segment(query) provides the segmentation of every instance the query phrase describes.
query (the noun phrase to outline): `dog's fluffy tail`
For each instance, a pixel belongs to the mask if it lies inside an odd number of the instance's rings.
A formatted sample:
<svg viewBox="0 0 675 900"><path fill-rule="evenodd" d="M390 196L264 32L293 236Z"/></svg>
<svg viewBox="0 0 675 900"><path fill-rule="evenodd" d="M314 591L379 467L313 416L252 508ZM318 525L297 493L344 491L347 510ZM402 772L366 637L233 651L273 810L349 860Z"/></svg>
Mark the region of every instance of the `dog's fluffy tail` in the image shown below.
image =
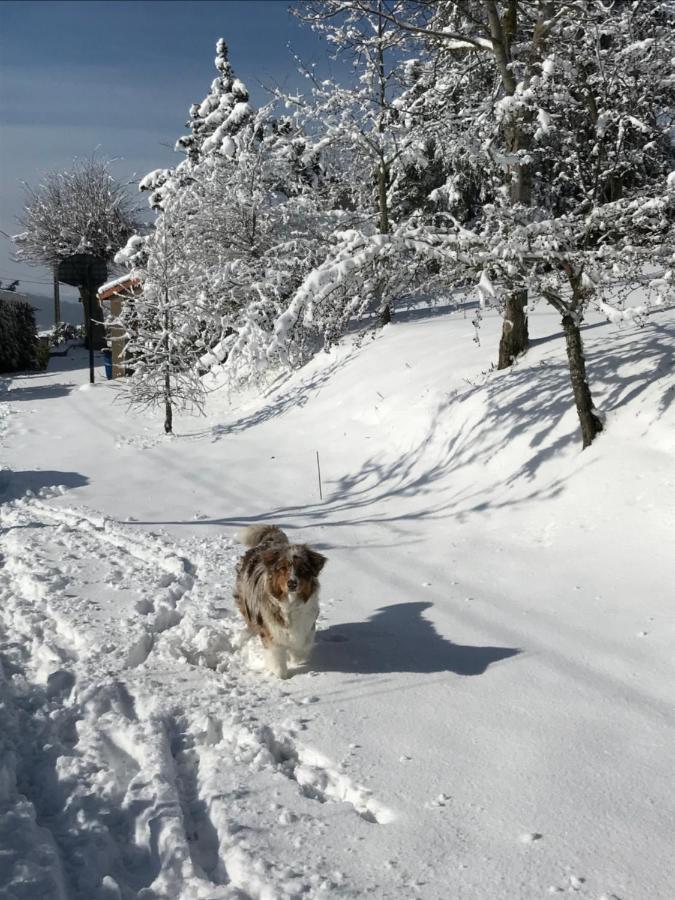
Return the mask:
<svg viewBox="0 0 675 900"><path fill-rule="evenodd" d="M248 547L254 547L266 540L287 541L286 536L281 529L276 526L260 524L246 527L240 531L238 536L239 542Z"/></svg>

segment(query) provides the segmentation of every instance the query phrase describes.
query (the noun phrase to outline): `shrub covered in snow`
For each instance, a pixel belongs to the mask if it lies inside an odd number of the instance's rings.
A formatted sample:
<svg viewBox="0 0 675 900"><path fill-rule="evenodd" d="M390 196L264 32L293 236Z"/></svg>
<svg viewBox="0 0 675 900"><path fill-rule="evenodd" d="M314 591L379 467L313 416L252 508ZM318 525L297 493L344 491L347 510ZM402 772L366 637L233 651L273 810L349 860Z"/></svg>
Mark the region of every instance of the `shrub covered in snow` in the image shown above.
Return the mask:
<svg viewBox="0 0 675 900"><path fill-rule="evenodd" d="M85 326L66 322L58 322L49 331L41 333L47 336L48 347L57 347L68 341L83 340L85 336Z"/></svg>

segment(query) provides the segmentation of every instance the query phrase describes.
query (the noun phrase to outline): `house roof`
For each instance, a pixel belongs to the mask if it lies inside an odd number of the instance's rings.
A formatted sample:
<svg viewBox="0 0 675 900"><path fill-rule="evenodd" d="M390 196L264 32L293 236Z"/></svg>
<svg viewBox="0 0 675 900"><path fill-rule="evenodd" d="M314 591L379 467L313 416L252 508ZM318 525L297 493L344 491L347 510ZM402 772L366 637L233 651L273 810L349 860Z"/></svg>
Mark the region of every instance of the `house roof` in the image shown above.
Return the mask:
<svg viewBox="0 0 675 900"><path fill-rule="evenodd" d="M137 287L142 283L139 277L126 274L113 280L108 281L99 288L97 293L99 300L105 300L117 295L130 291Z"/></svg>

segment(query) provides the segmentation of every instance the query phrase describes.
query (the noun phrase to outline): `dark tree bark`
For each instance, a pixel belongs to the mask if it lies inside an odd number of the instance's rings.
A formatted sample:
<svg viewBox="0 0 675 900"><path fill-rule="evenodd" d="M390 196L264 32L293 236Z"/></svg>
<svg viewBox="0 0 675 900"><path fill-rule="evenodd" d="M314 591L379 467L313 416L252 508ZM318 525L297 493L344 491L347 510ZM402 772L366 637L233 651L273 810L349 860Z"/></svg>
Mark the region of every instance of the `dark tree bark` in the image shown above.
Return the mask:
<svg viewBox="0 0 675 900"><path fill-rule="evenodd" d="M602 422L595 411L589 386L588 386L581 334L577 318L572 314L568 313L562 316L562 323L565 335L570 376L575 403L581 427L583 445L584 449L590 445L594 439L603 429Z"/></svg>
<svg viewBox="0 0 675 900"><path fill-rule="evenodd" d="M379 225L380 234L388 234L390 229L387 194L388 181L389 173L383 160L377 169L378 199ZM379 321L381 326L388 325L392 318L391 307L386 302L379 310Z"/></svg>
<svg viewBox="0 0 675 900"><path fill-rule="evenodd" d="M167 352L167 356L164 386L165 414L164 430L166 434L172 434L172 413L171 390L171 377L170 373L171 359L169 335L171 331L172 324L169 312L169 295L167 286L165 284L164 291L165 308L164 315L165 341L165 345Z"/></svg>
<svg viewBox="0 0 675 900"><path fill-rule="evenodd" d="M497 3L492 0L484 1L496 65L506 94L512 97L515 93L516 81L510 66L511 60L510 43L515 39L518 25L516 3L509 3L504 20L500 19ZM525 352L529 346L529 335L527 313L527 290L515 290L507 296L499 350L498 369L510 368L517 356ZM529 205L531 201L531 172L528 164L518 163L511 167L511 200L513 204ZM528 139L522 124L516 121L508 129L505 135L506 148L510 154L527 148Z"/></svg>
<svg viewBox="0 0 675 900"><path fill-rule="evenodd" d="M164 430L166 434L172 434L172 409L170 383L170 375L168 370L165 375L165 413Z"/></svg>
<svg viewBox="0 0 675 900"><path fill-rule="evenodd" d="M502 369L510 367L518 355L526 351L529 344L527 309L527 291L519 291L508 295L506 299L506 305L499 348L498 369Z"/></svg>
<svg viewBox="0 0 675 900"><path fill-rule="evenodd" d="M388 205L389 167L382 153L377 170L379 229L380 233L387 235L390 231L389 210ZM380 117L378 124L378 133L383 134L385 130L385 126L383 117L386 106L386 86L387 82L386 75L383 42L385 23L382 15L383 9L382 2L378 2L378 35L379 41L377 51L378 60ZM391 306L387 303L379 309L379 321L381 326L389 324L392 318Z"/></svg>
<svg viewBox="0 0 675 900"><path fill-rule="evenodd" d="M381 327L390 323L392 318L391 309L389 304L385 304L381 309L379 313L379 320Z"/></svg>

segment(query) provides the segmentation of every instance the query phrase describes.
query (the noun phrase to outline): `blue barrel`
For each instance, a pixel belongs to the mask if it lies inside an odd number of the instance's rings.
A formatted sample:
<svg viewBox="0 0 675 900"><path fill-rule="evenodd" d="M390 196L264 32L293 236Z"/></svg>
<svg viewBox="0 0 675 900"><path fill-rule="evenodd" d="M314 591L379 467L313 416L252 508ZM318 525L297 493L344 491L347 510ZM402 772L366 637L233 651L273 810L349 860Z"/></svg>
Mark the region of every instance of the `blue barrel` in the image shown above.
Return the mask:
<svg viewBox="0 0 675 900"><path fill-rule="evenodd" d="M108 348L104 348L101 352L103 359L106 379L111 380L113 376L112 367L112 351Z"/></svg>

